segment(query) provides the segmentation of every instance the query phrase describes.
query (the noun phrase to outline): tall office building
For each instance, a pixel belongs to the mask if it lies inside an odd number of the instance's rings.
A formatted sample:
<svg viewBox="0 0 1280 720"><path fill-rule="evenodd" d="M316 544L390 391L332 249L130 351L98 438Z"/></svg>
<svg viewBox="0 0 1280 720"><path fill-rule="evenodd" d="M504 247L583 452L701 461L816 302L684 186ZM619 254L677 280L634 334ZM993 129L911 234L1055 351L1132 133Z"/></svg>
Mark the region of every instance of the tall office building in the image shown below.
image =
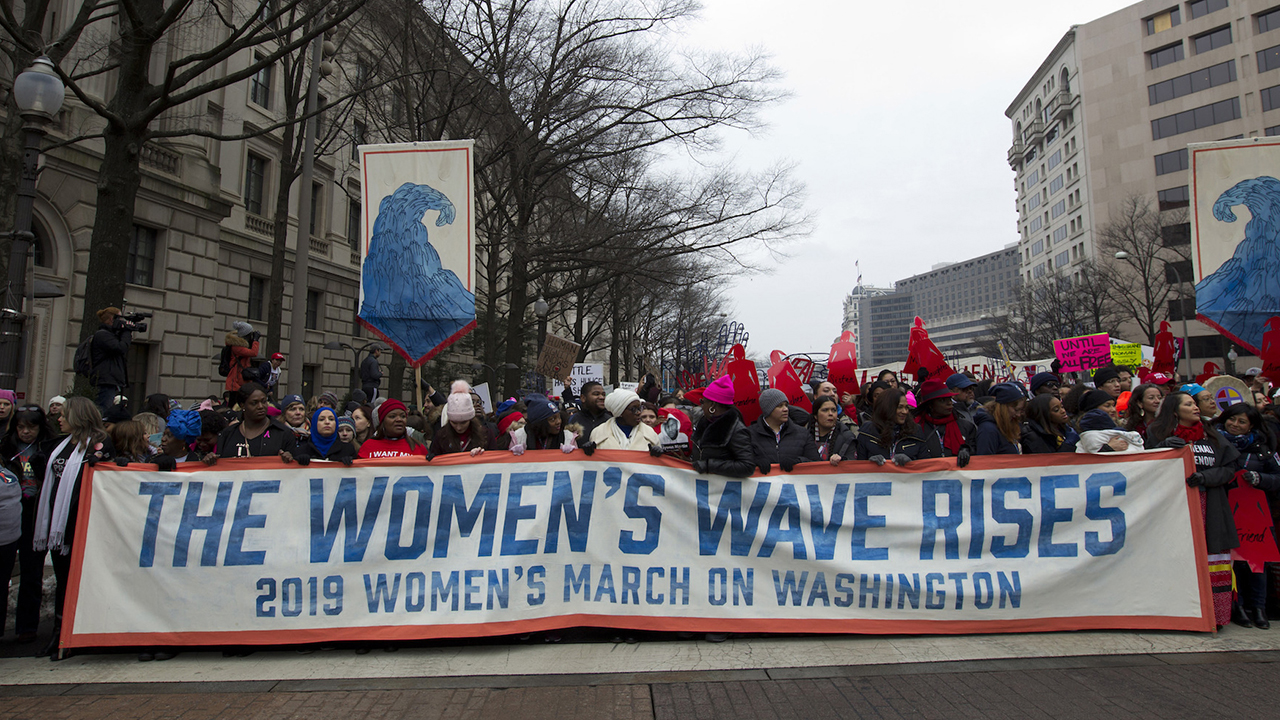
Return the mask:
<svg viewBox="0 0 1280 720"><path fill-rule="evenodd" d="M1021 276L1028 282L1052 273L1073 274L1086 259L1099 257L1098 234L1132 196L1144 196L1162 214L1166 244L1188 244L1191 233L1184 214L1189 202L1188 143L1280 134L1280 4L1275 0L1198 0L1176 3L1165 0L1145 0L1086 24L1071 27L1007 108L1014 139L1007 158L1016 174ZM1198 372L1204 359L1219 360L1228 349L1220 336L1199 323L1192 324L1190 351ZM1170 303L1169 320L1180 321L1185 307L1177 299ZM1182 278L1191 279L1190 262L1174 265ZM1182 288L1190 296L1195 292L1189 283Z"/></svg>
<svg viewBox="0 0 1280 720"><path fill-rule="evenodd" d="M995 316L1003 312L1014 298L1019 281L1019 250L1016 243L1003 249L959 262L939 263L929 271L896 282L893 292L865 298L861 318L867 355L860 355L860 364L871 367L906 361L910 329L917 315L925 322L931 340L948 358L957 359L981 354L983 341L990 336L990 325Z"/></svg>
<svg viewBox="0 0 1280 720"><path fill-rule="evenodd" d="M863 339L868 331L862 324L868 298L884 296L894 291L890 288L882 288L864 285L860 284L844 299L843 309L842 332L849 331L854 333L855 350L859 359L864 357L864 350Z"/></svg>

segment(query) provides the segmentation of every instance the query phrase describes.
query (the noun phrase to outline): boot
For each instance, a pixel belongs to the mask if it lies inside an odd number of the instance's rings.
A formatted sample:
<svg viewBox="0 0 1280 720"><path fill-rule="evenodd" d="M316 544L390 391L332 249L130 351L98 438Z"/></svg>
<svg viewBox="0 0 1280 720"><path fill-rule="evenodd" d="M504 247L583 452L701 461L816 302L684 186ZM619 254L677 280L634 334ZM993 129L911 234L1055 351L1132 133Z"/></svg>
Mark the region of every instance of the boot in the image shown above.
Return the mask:
<svg viewBox="0 0 1280 720"><path fill-rule="evenodd" d="M1265 607L1260 607L1252 609L1251 616L1253 624L1257 629L1266 630L1270 628L1270 624Z"/></svg>
<svg viewBox="0 0 1280 720"><path fill-rule="evenodd" d="M52 660L58 660L60 632L60 622L55 622L53 630L53 634L50 640L36 655L36 657L48 657Z"/></svg>
<svg viewBox="0 0 1280 720"><path fill-rule="evenodd" d="M1254 624L1250 615L1238 602L1232 606L1232 621L1239 626L1246 628L1253 628Z"/></svg>

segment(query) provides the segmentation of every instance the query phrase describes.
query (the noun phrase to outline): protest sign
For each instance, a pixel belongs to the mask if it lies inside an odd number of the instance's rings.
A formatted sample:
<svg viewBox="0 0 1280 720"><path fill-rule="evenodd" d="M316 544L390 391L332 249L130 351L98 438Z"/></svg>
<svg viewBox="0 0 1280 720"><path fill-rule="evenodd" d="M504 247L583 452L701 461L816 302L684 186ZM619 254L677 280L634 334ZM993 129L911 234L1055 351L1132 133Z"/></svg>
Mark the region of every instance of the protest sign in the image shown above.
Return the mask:
<svg viewBox="0 0 1280 720"><path fill-rule="evenodd" d="M1137 367L1142 364L1143 358L1142 348L1140 344L1136 343L1115 343L1110 346L1110 355L1112 363L1119 366Z"/></svg>
<svg viewBox="0 0 1280 720"><path fill-rule="evenodd" d="M858 372L855 339L855 335L850 331L845 331L831 349L828 357L827 366L828 375L827 380L836 386L838 397L861 394L857 376Z"/></svg>
<svg viewBox="0 0 1280 720"><path fill-rule="evenodd" d="M442 142L360 146L362 208L360 253L361 265L359 321L388 343L412 367L419 367L476 327L474 284L473 140Z"/></svg>
<svg viewBox="0 0 1280 720"><path fill-rule="evenodd" d="M1103 367L1109 364L1111 360L1109 336L1104 333L1053 340L1055 354L1059 362L1062 372L1079 372Z"/></svg>
<svg viewBox="0 0 1280 720"><path fill-rule="evenodd" d="M1275 168L1280 160L1280 137L1254 137L1245 139L1190 144L1188 148L1191 174L1191 242L1192 276L1180 280L1195 283L1196 318L1256 355L1260 355L1266 320L1280 314L1280 262L1275 251L1280 242L1280 232L1273 213L1280 199L1280 181Z"/></svg>
<svg viewBox="0 0 1280 720"><path fill-rule="evenodd" d="M536 373L553 378L563 384L569 377L582 346L548 332L544 337L543 346L535 369Z"/></svg>
<svg viewBox="0 0 1280 720"><path fill-rule="evenodd" d="M621 389L628 390L635 392L639 389L639 384L635 382L619 382L617 386Z"/></svg>
<svg viewBox="0 0 1280 720"><path fill-rule="evenodd" d="M587 382L596 382L604 384L604 368L602 363L577 363L572 366L567 384L557 380L553 382L553 391L556 396L563 397L567 389L573 393L575 397L581 395L582 385Z"/></svg>
<svg viewBox="0 0 1280 720"><path fill-rule="evenodd" d="M812 404L802 387L800 379L794 367L786 358L785 353L776 349L771 354L771 365L766 373L770 387L782 391L787 398L787 404L799 407L807 412L812 412Z"/></svg>
<svg viewBox="0 0 1280 720"><path fill-rule="evenodd" d="M494 404L493 406L489 384L490 383L486 382L472 387L473 391L478 394L481 399L484 412L489 413L493 412Z"/></svg>
<svg viewBox="0 0 1280 720"><path fill-rule="evenodd" d="M491 636L582 625L691 632L892 633L1016 632L1115 628L1214 631L1198 491L1183 482L1193 468L1189 449L1126 455L1056 454L1048 466L1041 456L977 457L963 470L952 459L915 461L905 468L848 462L839 467L817 462L742 480L696 473L685 463L628 451L598 451L590 458L551 451L361 461L351 468L317 461L303 468L271 458L180 464L175 472L100 464L85 473L62 636L63 647L118 646L248 645Z"/></svg>

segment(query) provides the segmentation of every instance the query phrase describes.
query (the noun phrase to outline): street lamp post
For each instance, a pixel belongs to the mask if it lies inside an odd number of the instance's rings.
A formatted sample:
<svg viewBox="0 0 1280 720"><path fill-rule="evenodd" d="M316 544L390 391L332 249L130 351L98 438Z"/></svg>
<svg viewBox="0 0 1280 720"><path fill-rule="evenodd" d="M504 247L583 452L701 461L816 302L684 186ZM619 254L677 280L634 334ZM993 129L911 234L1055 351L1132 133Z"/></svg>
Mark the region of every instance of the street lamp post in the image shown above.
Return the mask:
<svg viewBox="0 0 1280 720"><path fill-rule="evenodd" d="M1187 379L1195 379L1190 351L1189 334L1182 277L1175 265L1166 264L1165 269L1173 272L1178 285L1180 314L1181 315L1182 333L1184 343L1183 352L1187 362ZM1131 255L1124 251L1119 251L1113 256L1117 259L1128 262L1132 265Z"/></svg>
<svg viewBox="0 0 1280 720"><path fill-rule="evenodd" d="M549 305L540 294L534 304L534 312L538 319L537 354L539 358L543 349L549 311ZM544 376L538 374L538 388L540 392L546 393Z"/></svg>
<svg viewBox="0 0 1280 720"><path fill-rule="evenodd" d="M24 123L24 158L17 196L8 267L8 280L5 290L3 307L0 312L0 388L16 389L26 314L32 309L22 307L26 293L26 275L27 257L33 242L33 211L41 143L46 133L45 124L56 116L64 101L65 87L56 72L53 62L47 56L41 56L15 78L12 92Z"/></svg>
<svg viewBox="0 0 1280 720"><path fill-rule="evenodd" d="M380 341L374 340L359 348L357 348L350 344L338 341L330 341L325 343L324 348L328 350L340 350L345 349L350 350L353 354L353 361L350 373L350 389L352 393L359 388L357 371L360 363L360 354L367 351L371 348L377 346L383 346Z"/></svg>

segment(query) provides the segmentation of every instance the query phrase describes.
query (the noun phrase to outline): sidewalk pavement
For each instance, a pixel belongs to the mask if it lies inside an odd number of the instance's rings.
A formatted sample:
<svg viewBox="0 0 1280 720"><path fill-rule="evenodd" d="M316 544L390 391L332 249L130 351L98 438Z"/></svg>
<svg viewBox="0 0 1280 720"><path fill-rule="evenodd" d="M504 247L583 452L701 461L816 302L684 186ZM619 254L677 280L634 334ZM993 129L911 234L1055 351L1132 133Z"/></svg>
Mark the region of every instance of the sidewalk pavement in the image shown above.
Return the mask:
<svg viewBox="0 0 1280 720"><path fill-rule="evenodd" d="M972 636L750 637L717 644L691 640L644 641L638 644L586 643L420 647L356 656L351 649L323 650L304 655L291 651L258 652L248 658L223 658L220 653L187 652L168 662L139 663L133 654L80 655L57 663L30 658L0 660L0 720L11 718L376 718L485 718L506 715L532 719L619 718L794 718L853 717L1164 718L1216 716L1269 717L1280 702L1280 633L1231 627L1216 635L1106 632Z"/></svg>

